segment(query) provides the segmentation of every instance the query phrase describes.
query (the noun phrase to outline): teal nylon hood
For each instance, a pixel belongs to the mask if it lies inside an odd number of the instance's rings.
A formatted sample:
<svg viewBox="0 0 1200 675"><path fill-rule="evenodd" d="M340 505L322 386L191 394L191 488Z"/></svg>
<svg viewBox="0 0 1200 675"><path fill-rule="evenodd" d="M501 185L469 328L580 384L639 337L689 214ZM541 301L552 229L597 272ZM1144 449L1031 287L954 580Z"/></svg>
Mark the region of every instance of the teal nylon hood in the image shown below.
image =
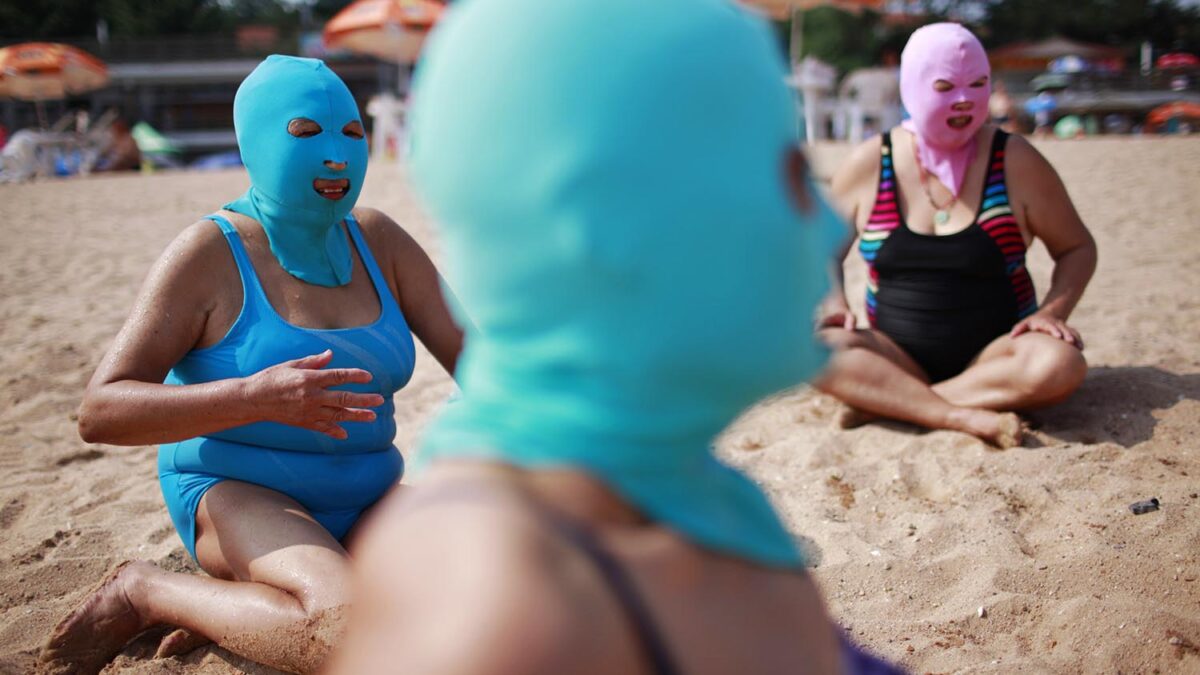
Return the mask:
<svg viewBox="0 0 1200 675"><path fill-rule="evenodd" d="M347 136L341 131L348 122L361 120L357 105L344 82L320 60L271 54L241 83L234 100L234 124L241 156L251 179L251 187L244 195L224 208L255 218L262 224L274 255L289 273L307 282L324 286L339 286L350 282L352 259L347 237L339 225L356 203L365 176L368 153L366 140ZM312 182L316 179L349 179L349 193L335 202L316 193ZM317 122L323 131L313 136L299 139L288 132L289 121L303 117ZM326 160L347 165L340 172L325 166Z"/></svg>
<svg viewBox="0 0 1200 675"><path fill-rule="evenodd" d="M456 457L491 459L530 468L564 466L589 471L653 519L706 546L775 566L795 567L801 562L796 546L760 490L742 474L718 461L710 451L714 436L762 396L800 383L820 369L827 356L813 336L812 311L827 289L827 266L845 227L821 199L807 214L798 211L785 184L785 156L796 144L794 102L784 83L783 59L765 24L725 0L468 0L454 5L432 37L416 81L412 119L412 178L442 229L448 283L459 297L469 331L457 373L463 397L444 411L425 436L419 462Z"/></svg>

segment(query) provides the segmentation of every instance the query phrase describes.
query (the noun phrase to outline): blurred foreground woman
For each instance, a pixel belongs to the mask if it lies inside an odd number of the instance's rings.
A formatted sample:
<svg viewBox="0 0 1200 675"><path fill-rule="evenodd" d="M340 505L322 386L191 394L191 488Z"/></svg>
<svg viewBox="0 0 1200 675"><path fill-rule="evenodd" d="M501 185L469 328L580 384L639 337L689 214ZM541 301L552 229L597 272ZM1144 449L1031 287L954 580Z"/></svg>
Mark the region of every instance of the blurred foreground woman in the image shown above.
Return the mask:
<svg viewBox="0 0 1200 675"><path fill-rule="evenodd" d="M792 538L755 484L711 455L711 441L740 411L769 393L800 383L820 369L825 357L811 330L811 314L827 288L826 270L844 227L810 188L793 136L794 113L778 51L766 26L724 0L472 0L455 7L432 40L416 86L412 177L443 229L449 283L460 294L469 329L458 373L464 394L428 430L419 459L426 465L420 488L388 498L356 553L356 605L333 672L492 673L711 673L888 672L885 666L841 644Z"/></svg>

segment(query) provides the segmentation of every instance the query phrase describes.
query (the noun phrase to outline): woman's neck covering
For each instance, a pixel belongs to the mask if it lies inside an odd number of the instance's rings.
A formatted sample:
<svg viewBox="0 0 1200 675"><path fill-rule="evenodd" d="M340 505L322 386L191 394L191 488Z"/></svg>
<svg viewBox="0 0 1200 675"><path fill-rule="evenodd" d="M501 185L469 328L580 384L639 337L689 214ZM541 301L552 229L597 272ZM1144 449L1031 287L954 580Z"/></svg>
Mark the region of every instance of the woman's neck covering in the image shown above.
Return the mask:
<svg viewBox="0 0 1200 675"><path fill-rule="evenodd" d="M228 209L254 218L262 224L275 257L290 274L309 283L332 287L349 283L353 264L347 238L339 225L358 200L366 170L368 151L366 141L343 134L345 124L361 120L357 106L345 83L320 60L277 55L268 56L243 82L236 93L234 105L234 125L242 158L251 179L251 187L241 198L224 206ZM349 191L338 201L327 199L314 190L314 179L349 179ZM320 124L321 133L301 139L288 132L289 121L304 117ZM347 164L343 171L329 168L325 161Z"/></svg>
<svg viewBox="0 0 1200 675"><path fill-rule="evenodd" d="M913 33L902 53L900 71L901 100L912 118L903 125L916 136L919 159L927 171L935 176L956 196L960 193L965 174L977 151L975 135L987 119L990 82L981 87L969 86L983 77L990 76L990 67L986 53L978 40L969 30L956 23L939 23L922 27ZM966 127L957 129L948 125L949 118L970 113L972 120ZM951 107L961 102L971 102L973 106L969 113L956 112ZM939 92L933 86L939 80L944 80L953 86L949 91Z"/></svg>
<svg viewBox="0 0 1200 675"><path fill-rule="evenodd" d="M589 472L652 518L703 545L776 566L799 566L798 551L759 488L710 454L713 437L747 406L766 394L798 384L821 368L827 355L813 337L812 309L827 290L827 266L845 227L817 196L809 213L798 212L784 181L785 154L795 145L796 114L778 47L767 25L725 0L468 0L454 5L433 35L417 78L412 124L412 178L442 228L448 277L472 325L458 368L462 399L446 408L424 440L421 461L453 457L485 458L526 467L570 467Z"/></svg>

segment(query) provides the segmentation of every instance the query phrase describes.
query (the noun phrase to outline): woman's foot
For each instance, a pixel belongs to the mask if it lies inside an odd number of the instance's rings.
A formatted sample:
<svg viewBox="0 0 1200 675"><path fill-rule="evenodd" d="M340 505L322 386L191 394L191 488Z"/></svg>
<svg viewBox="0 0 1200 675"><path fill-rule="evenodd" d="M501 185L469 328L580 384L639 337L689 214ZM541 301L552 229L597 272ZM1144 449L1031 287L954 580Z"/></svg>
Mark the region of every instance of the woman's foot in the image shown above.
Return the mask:
<svg viewBox="0 0 1200 675"><path fill-rule="evenodd" d="M985 410L969 409L960 409L953 414L947 427L974 435L999 449L1007 449L1021 445L1024 428L1020 417L1014 413L1001 413Z"/></svg>
<svg viewBox="0 0 1200 675"><path fill-rule="evenodd" d="M117 566L82 603L55 627L40 653L38 661L39 673L97 674L125 645L149 626L128 596L131 590L145 572L156 569L152 564L142 561L126 561Z"/></svg>
<svg viewBox="0 0 1200 675"><path fill-rule="evenodd" d="M875 421L880 418L876 415L845 403L840 403L837 411L835 412L833 422L835 427L839 429L852 429L857 428Z"/></svg>
<svg viewBox="0 0 1200 675"><path fill-rule="evenodd" d="M200 647L211 644L211 640L201 635L193 633L185 629L180 628L168 633L161 641L153 658L169 658L188 653Z"/></svg>

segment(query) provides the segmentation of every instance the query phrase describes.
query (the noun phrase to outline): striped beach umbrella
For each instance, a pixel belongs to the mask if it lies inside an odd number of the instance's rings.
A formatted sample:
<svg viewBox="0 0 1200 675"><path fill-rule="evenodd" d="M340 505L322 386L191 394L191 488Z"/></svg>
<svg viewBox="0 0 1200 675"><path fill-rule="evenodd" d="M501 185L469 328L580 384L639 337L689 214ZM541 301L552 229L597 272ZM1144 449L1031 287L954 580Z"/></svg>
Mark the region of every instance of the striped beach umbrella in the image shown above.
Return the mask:
<svg viewBox="0 0 1200 675"><path fill-rule="evenodd" d="M30 42L0 48L0 96L32 101L41 101L62 99L69 95L83 93L104 87L109 81L107 68L102 61L82 50L68 45L54 43Z"/></svg>

